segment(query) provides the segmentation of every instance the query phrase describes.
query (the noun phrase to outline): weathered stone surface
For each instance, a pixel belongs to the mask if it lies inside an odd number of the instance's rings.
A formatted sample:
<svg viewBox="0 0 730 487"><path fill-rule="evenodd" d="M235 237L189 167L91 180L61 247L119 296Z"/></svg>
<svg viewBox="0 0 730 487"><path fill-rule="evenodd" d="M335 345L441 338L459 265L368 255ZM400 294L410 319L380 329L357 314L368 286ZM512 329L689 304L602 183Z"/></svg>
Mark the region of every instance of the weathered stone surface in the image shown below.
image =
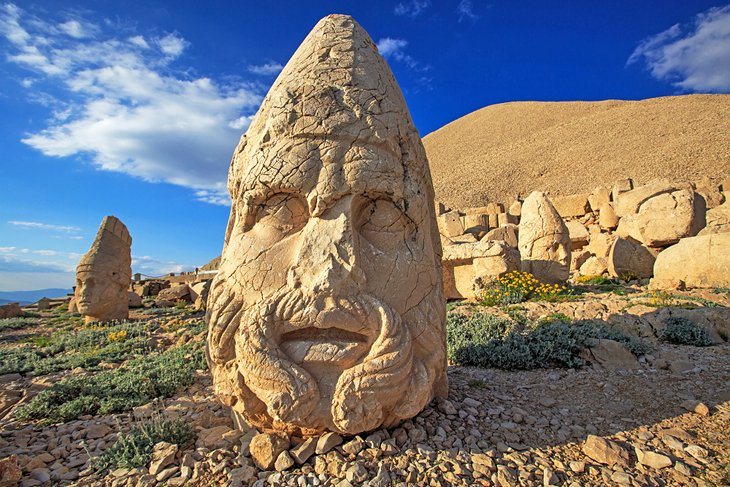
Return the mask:
<svg viewBox="0 0 730 487"><path fill-rule="evenodd" d="M166 301L175 302L179 301L192 302L190 292L190 287L186 284L183 283L181 284L174 285L169 288L161 290L157 296L156 301Z"/></svg>
<svg viewBox="0 0 730 487"><path fill-rule="evenodd" d="M68 306L68 312L71 313L78 313L78 307L76 303L76 299L75 296L72 296L69 301Z"/></svg>
<svg viewBox="0 0 730 487"><path fill-rule="evenodd" d="M617 277L629 274L633 274L640 278L652 277L655 259L655 255L650 250L639 243L628 239L618 238L613 241L608 256L608 271L611 276Z"/></svg>
<svg viewBox="0 0 730 487"><path fill-rule="evenodd" d="M441 234L447 237L456 237L464 233L464 227L458 211L451 211L440 215L437 218L438 229Z"/></svg>
<svg viewBox="0 0 730 487"><path fill-rule="evenodd" d="M472 244L464 244L444 247L442 263L443 269L444 294L447 299L453 299L474 298L481 283L489 282L507 273L520 268L520 260L519 251L502 241L483 240Z"/></svg>
<svg viewBox="0 0 730 487"><path fill-rule="evenodd" d="M629 454L628 450L614 441L593 435L588 435L583 447L583 452L590 458L597 462L610 466L618 465L619 466L624 466L628 465L629 458Z"/></svg>
<svg viewBox="0 0 730 487"><path fill-rule="evenodd" d="M611 194L612 194L612 201L617 202L619 195L620 195L633 189L633 181L628 178L626 179L620 180L614 183Z"/></svg>
<svg viewBox="0 0 730 487"><path fill-rule="evenodd" d="M575 250L583 247L588 244L590 236L588 231L583 224L576 220L572 220L565 223L569 232L571 243L571 250Z"/></svg>
<svg viewBox="0 0 730 487"><path fill-rule="evenodd" d="M610 203L606 203L600 207L599 212L599 224L602 229L607 230L613 230L618 226L619 222L619 218L616 214L613 208Z"/></svg>
<svg viewBox="0 0 730 487"><path fill-rule="evenodd" d="M141 297L136 293L132 291L128 291L128 307L131 308L138 308L143 306Z"/></svg>
<svg viewBox="0 0 730 487"><path fill-rule="evenodd" d="M610 205L611 197L611 190L601 186L596 188L588 195L588 199L589 203L591 209L594 213L599 211L605 205Z"/></svg>
<svg viewBox="0 0 730 487"><path fill-rule="evenodd" d="M563 220L545 195L540 192L532 192L523 203L521 220L519 227L519 247L522 270L531 273L542 281L553 283L565 281L569 276L571 252L571 244L569 232Z"/></svg>
<svg viewBox="0 0 730 487"><path fill-rule="evenodd" d="M698 194L704 198L706 206L709 209L722 205L725 201L725 197L720 189L720 185L711 181L708 177L705 177L695 184L695 189Z"/></svg>
<svg viewBox="0 0 730 487"><path fill-rule="evenodd" d="M290 451L291 457L300 465L306 462L311 456L315 454L317 445L318 439L313 437L305 440L299 445Z"/></svg>
<svg viewBox="0 0 730 487"><path fill-rule="evenodd" d="M152 453L152 457L149 468L149 473L152 475L157 475L174 462L178 449L178 445L165 442L160 442L155 444Z"/></svg>
<svg viewBox="0 0 730 487"><path fill-rule="evenodd" d="M504 242L513 247L517 248L518 244L518 226L514 224L509 224L504 226L491 230L484 235L483 240L499 240Z"/></svg>
<svg viewBox="0 0 730 487"><path fill-rule="evenodd" d="M651 198L664 193L670 193L679 189L679 186L670 182L666 179L657 179L629 191L621 192L618 196L614 195L614 209L617 216L621 218L629 215L638 213L642 204Z"/></svg>
<svg viewBox="0 0 730 487"><path fill-rule="evenodd" d="M209 293L210 287L212 282L210 279L205 281L196 283L190 286L190 296L191 300L194 304L194 310L203 310L207 309L207 300Z"/></svg>
<svg viewBox="0 0 730 487"><path fill-rule="evenodd" d="M263 470L271 470L280 454L288 449L290 444L288 438L282 434L274 434L262 433L253 437L249 445L251 457L256 465Z"/></svg>
<svg viewBox="0 0 730 487"><path fill-rule="evenodd" d="M17 485L22 477L22 472L18 465L16 456L12 456L0 459L0 487L13 487Z"/></svg>
<svg viewBox="0 0 730 487"><path fill-rule="evenodd" d="M636 357L620 343L616 341L608 339L592 339L588 341L590 355L589 359L607 368L618 369L634 369L638 367L638 362Z"/></svg>
<svg viewBox="0 0 730 487"><path fill-rule="evenodd" d="M668 248L659 253L653 268L654 274L652 286L658 288L675 288L680 281L685 286L691 288L702 288L725 287L730 286L730 233L719 233L682 239L679 243Z"/></svg>
<svg viewBox="0 0 730 487"><path fill-rule="evenodd" d="M579 271L581 275L592 276L598 276L602 275L607 272L607 263L606 259L601 257L591 256L580 266Z"/></svg>
<svg viewBox="0 0 730 487"><path fill-rule="evenodd" d="M636 214L628 215L622 218L615 233L622 237L631 237L651 247L659 247L673 244L683 238L696 235L705 225L705 213L704 200L691 190L684 189L671 192L663 193L650 198L641 204Z"/></svg>
<svg viewBox="0 0 730 487"><path fill-rule="evenodd" d="M635 450L638 461L641 465L647 466L656 469L660 469L672 466L672 460L668 456L650 451L646 451L635 446Z"/></svg>
<svg viewBox="0 0 730 487"><path fill-rule="evenodd" d="M590 208L587 194L575 194L577 195L561 196L555 196L550 198L550 200L560 216L564 218L581 216L586 214Z"/></svg>
<svg viewBox="0 0 730 487"><path fill-rule="evenodd" d="M711 209L706 212L706 226L697 235L706 235L718 233L730 232L730 201L728 201L723 204Z"/></svg>
<svg viewBox="0 0 730 487"><path fill-rule="evenodd" d="M242 413L253 426L308 436L327 431L352 434L394 424L417 414L434 396L446 393L445 315L441 267L441 251L434 207L434 195L425 152L396 81L368 35L350 16L332 15L321 20L297 50L272 87L234 153L228 183L233 203L218 274L213 281L208 302L208 352L216 393L223 402Z"/></svg>
<svg viewBox="0 0 730 487"><path fill-rule="evenodd" d="M23 316L23 310L20 308L19 303L16 302L12 303L8 303L0 306L0 318L12 318L16 317Z"/></svg>
<svg viewBox="0 0 730 487"><path fill-rule="evenodd" d="M128 318L128 289L131 279L131 247L132 239L125 225L114 216L106 216L102 221L95 239L89 251L81 259L76 270L76 279L75 300L79 313L85 316L85 322L98 321L124 320Z"/></svg>
<svg viewBox="0 0 730 487"><path fill-rule="evenodd" d="M594 255L598 257L608 257L612 245L616 237L606 233L593 233L590 237L590 241L588 245L585 249L589 251Z"/></svg>

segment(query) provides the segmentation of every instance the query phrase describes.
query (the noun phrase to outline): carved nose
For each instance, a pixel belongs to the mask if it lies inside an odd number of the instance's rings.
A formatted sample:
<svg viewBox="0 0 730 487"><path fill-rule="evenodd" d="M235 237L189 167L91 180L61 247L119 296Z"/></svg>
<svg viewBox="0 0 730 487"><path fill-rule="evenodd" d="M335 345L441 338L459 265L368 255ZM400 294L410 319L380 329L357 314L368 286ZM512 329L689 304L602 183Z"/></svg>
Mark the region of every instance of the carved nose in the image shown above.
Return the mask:
<svg viewBox="0 0 730 487"><path fill-rule="evenodd" d="M304 229L306 236L302 243L297 264L298 277L301 284L315 293L327 292L346 293L364 283L364 275L358 264L358 246L353 221L351 197L344 197L320 216L313 217Z"/></svg>

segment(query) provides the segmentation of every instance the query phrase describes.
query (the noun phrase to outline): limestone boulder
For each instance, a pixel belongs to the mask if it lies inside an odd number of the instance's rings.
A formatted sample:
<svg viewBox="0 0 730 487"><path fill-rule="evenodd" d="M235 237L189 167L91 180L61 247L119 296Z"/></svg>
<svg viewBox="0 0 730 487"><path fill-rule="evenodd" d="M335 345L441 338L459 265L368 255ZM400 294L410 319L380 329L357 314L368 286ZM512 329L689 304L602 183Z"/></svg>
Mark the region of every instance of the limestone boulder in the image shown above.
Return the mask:
<svg viewBox="0 0 730 487"><path fill-rule="evenodd" d="M503 241L482 240L476 243L457 245L444 248L442 260L444 291L446 299L471 299L475 298L480 285L494 280L506 273L520 269L520 255L518 250Z"/></svg>
<svg viewBox="0 0 730 487"><path fill-rule="evenodd" d="M602 207L606 205L610 205L611 197L611 191L602 186L596 188L588 195L588 199L590 208L594 213L599 211Z"/></svg>
<svg viewBox="0 0 730 487"><path fill-rule="evenodd" d="M680 283L689 288L703 288L730 287L730 233L719 233L682 239L676 244L660 252L654 265L654 278L651 285L656 288L675 288Z"/></svg>
<svg viewBox="0 0 730 487"><path fill-rule="evenodd" d="M651 247L662 247L676 243L681 238L696 235L705 225L705 213L704 200L691 190L681 189L676 191L662 193L645 200L640 206L637 213L622 217L615 234L624 237L631 237Z"/></svg>
<svg viewBox="0 0 730 487"><path fill-rule="evenodd" d="M585 226L576 220L572 220L565 223L569 232L571 243L571 249L576 250L583 247L589 243L590 237L589 233Z"/></svg>
<svg viewBox="0 0 730 487"><path fill-rule="evenodd" d="M189 285L183 283L181 284L174 285L169 288L161 290L156 297L156 301L168 301L174 303L180 301L188 302L192 302Z"/></svg>
<svg viewBox="0 0 730 487"><path fill-rule="evenodd" d="M629 215L638 213L640 206L649 199L664 193L670 193L681 188L675 184L666 179L656 179L634 189L620 193L614 197L614 209L617 216L621 218Z"/></svg>
<svg viewBox="0 0 730 487"><path fill-rule="evenodd" d="M580 267L578 272L582 275L589 276L600 276L607 272L607 259L594 256L590 256Z"/></svg>
<svg viewBox="0 0 730 487"><path fill-rule="evenodd" d="M136 293L132 291L128 291L128 306L130 309L133 308L139 308L143 306L141 297Z"/></svg>
<svg viewBox="0 0 730 487"><path fill-rule="evenodd" d="M18 302L14 302L12 303L8 303L0 306L0 318L10 318L19 317L24 315L24 313L20 306Z"/></svg>
<svg viewBox="0 0 730 487"><path fill-rule="evenodd" d="M594 255L598 257L608 257L612 244L617 237L607 233L592 233L590 236L590 241L586 249Z"/></svg>
<svg viewBox="0 0 730 487"><path fill-rule="evenodd" d="M189 286L190 292L190 296L191 300L194 304L194 310L203 310L207 309L207 300L210 288L212 281L207 280L205 281L199 282Z"/></svg>
<svg viewBox="0 0 730 487"><path fill-rule="evenodd" d="M571 243L569 231L565 223L546 196L540 192L533 192L524 200L519 228L519 240L518 245L520 253L522 270L531 273L543 282L556 283L564 281L569 277L571 253Z"/></svg>
<svg viewBox="0 0 730 487"><path fill-rule="evenodd" d="M593 255L588 250L582 249L577 251L571 252L571 271L576 271L580 269L580 267Z"/></svg>
<svg viewBox="0 0 730 487"><path fill-rule="evenodd" d="M496 240L503 241L513 247L517 248L518 244L518 237L519 227L514 224L507 224L507 225L491 230L484 235L483 240Z"/></svg>
<svg viewBox="0 0 730 487"><path fill-rule="evenodd" d="M711 209L721 205L725 202L725 198L720 188L720 185L706 177L695 184L695 191L704 198L707 208Z"/></svg>
<svg viewBox="0 0 730 487"><path fill-rule="evenodd" d="M633 180L626 178L628 179L623 179L615 182L612 188L611 193L611 201L616 202L619 196L624 193L633 190Z"/></svg>
<svg viewBox="0 0 730 487"><path fill-rule="evenodd" d="M606 368L615 369L636 369L639 365L636 357L620 343L616 341L608 339L590 339L588 342L588 356L589 360Z"/></svg>
<svg viewBox="0 0 730 487"><path fill-rule="evenodd" d="M628 274L637 276L640 278L648 278L652 276L655 259L654 253L649 249L640 243L630 239L616 238L613 243L609 252L607 265L609 274L614 277L620 277Z"/></svg>
<svg viewBox="0 0 730 487"><path fill-rule="evenodd" d="M707 211L706 214L706 226L697 235L706 235L718 233L730 232L730 201L726 201L726 202Z"/></svg>
<svg viewBox="0 0 730 487"><path fill-rule="evenodd" d="M590 211L590 207L588 198L589 194L574 194L576 195L562 196L553 196L550 200L560 216L564 218L582 216Z"/></svg>
<svg viewBox="0 0 730 487"><path fill-rule="evenodd" d="M464 227L460 215L458 211L449 211L438 216L437 220L439 232L446 237L456 237L464 233Z"/></svg>
<svg viewBox="0 0 730 487"><path fill-rule="evenodd" d="M601 229L608 230L612 230L616 228L619 223L619 219L610 203L604 203L599 210L599 224Z"/></svg>

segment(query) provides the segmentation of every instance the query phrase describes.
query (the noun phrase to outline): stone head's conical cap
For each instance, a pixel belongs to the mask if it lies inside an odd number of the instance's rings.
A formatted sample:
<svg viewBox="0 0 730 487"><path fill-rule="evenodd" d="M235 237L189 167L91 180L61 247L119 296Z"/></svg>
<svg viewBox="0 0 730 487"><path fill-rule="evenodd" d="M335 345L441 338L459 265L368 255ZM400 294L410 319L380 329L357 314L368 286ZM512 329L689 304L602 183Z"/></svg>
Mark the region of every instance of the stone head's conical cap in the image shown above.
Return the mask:
<svg viewBox="0 0 730 487"><path fill-rule="evenodd" d="M131 280L131 247L132 239L126 226L117 218L113 216L106 216L102 221L90 250L82 257L76 270L81 270L92 267L97 268L105 267L112 268L120 275L120 279Z"/></svg>
<svg viewBox="0 0 730 487"><path fill-rule="evenodd" d="M247 166L261 164L262 159L286 158L286 141L294 139L312 139L340 141L344 144L361 143L378 146L392 154L412 171L427 176L428 185L431 185L427 162L419 134L414 126L402 93L390 69L367 32L349 16L333 14L321 19L298 48L275 81L234 154L229 177L229 187L233 200L237 199Z"/></svg>

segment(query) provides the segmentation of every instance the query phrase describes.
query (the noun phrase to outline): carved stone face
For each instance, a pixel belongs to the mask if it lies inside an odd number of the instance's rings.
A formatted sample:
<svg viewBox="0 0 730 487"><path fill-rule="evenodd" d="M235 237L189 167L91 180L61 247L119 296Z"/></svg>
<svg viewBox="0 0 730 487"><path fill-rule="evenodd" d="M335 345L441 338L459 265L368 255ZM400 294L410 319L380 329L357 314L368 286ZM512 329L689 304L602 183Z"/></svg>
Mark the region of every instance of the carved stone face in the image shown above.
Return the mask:
<svg viewBox="0 0 730 487"><path fill-rule="evenodd" d="M125 225L114 216L108 216L103 219L91 248L81 259L77 267L76 277L75 301L79 313L85 316L86 322L121 320L128 318L128 288L131 277L131 237Z"/></svg>
<svg viewBox="0 0 730 487"><path fill-rule="evenodd" d="M77 270L76 279L76 288L75 293L78 312L84 315L94 317L99 317L107 315L110 310L117 307L117 303L121 298L128 299L127 295L126 286L119 282L119 278L114 271L98 269L96 270L87 269L85 270Z"/></svg>
<svg viewBox="0 0 730 487"><path fill-rule="evenodd" d="M211 289L208 316L209 329L208 352L217 395L256 427L309 435L328 430L352 434L393 424L416 415L436 394L446 392L444 306L440 264L440 246L435 225L432 186L423 148L398 91L394 95L397 109L375 121L356 118L358 108L325 88L302 88L300 72L296 90L312 94L312 105L302 105L293 91L274 87L235 153L228 181L233 203L219 270ZM330 18L357 35L368 35L348 17L331 16L321 22L310 37ZM297 120L303 120L310 110L324 115L308 129L296 130ZM277 83L286 85L286 71ZM341 113L333 123L331 113Z"/></svg>

